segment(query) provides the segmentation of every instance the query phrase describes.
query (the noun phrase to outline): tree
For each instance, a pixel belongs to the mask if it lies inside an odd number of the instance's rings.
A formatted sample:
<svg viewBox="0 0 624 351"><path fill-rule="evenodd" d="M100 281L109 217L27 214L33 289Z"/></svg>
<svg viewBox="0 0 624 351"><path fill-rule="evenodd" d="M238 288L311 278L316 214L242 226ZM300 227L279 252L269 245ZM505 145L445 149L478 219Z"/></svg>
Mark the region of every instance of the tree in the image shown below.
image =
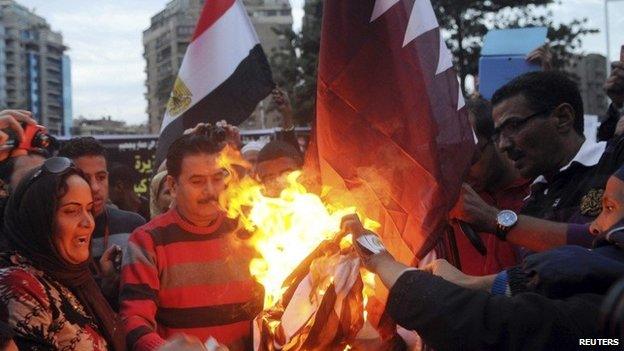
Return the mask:
<svg viewBox="0 0 624 351"><path fill-rule="evenodd" d="M478 61L485 34L492 28L510 28L540 26L548 27L548 42L554 54L553 68L558 69L563 69L569 64L574 53L580 47L582 36L591 33L597 33L596 29L586 28L587 19L574 20L570 23L555 25L552 20L552 11L547 9L547 5L554 4L556 0L431 0L440 24L450 35L447 42L453 54L456 67L460 77L462 89L466 90L466 76L478 74Z"/></svg>
<svg viewBox="0 0 624 351"><path fill-rule="evenodd" d="M274 73L274 78L277 84L287 91L291 99L296 120L300 124L309 124L315 117L316 85L322 16L322 0L306 0L304 7L305 15L303 19L301 32L297 33L290 29L277 32L286 38L286 46L281 50L274 51L271 57L271 62Z"/></svg>
<svg viewBox="0 0 624 351"><path fill-rule="evenodd" d="M492 28L511 28L537 26L548 26L548 42L554 55L553 68L563 69L572 63L572 58L580 47L582 37L587 34L596 33L597 29L587 28L587 19L576 19L569 23L554 24L552 20L552 11L547 7L558 0L431 0L439 22L445 33L450 35L447 42L453 54L455 66L458 71L464 93L466 88L466 76L478 74L478 61L485 34ZM273 54L271 60L278 84L286 88L291 98L298 123L308 123L313 120L315 111L317 70L320 41L322 9L322 0L306 0L304 8L305 12L301 33L296 33L289 29L283 33L288 40L289 48Z"/></svg>

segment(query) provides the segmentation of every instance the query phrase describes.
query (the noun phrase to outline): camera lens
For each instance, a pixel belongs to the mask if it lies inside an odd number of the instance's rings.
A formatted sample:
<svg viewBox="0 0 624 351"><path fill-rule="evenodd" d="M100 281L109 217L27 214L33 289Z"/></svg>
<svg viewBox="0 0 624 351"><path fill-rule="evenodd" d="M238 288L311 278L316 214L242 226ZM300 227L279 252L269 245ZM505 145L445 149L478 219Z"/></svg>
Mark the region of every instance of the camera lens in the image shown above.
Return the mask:
<svg viewBox="0 0 624 351"><path fill-rule="evenodd" d="M39 132L38 132L33 139L32 144L33 148L34 147L46 149L50 146L51 140L49 136L49 135Z"/></svg>

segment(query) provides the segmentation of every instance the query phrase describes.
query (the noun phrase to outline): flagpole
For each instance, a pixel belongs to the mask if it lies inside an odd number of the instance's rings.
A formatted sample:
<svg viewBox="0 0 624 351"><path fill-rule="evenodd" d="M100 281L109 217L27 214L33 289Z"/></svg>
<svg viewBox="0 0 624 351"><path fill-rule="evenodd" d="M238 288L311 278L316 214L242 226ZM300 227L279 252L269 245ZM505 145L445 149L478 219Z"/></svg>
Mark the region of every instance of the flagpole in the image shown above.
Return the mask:
<svg viewBox="0 0 624 351"><path fill-rule="evenodd" d="M610 47L609 26L608 5L608 0L604 0L605 23L605 27L606 47L606 66L607 64L606 73L607 77L609 76L610 72Z"/></svg>

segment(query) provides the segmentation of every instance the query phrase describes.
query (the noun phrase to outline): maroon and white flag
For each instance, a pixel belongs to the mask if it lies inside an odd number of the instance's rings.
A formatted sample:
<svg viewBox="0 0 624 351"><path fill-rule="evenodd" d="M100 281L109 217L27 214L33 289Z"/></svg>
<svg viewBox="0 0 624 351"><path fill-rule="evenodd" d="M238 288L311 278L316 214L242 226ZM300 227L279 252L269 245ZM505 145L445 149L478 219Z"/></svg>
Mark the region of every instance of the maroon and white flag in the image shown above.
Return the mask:
<svg viewBox="0 0 624 351"><path fill-rule="evenodd" d="M365 211L366 216L381 221L384 244L405 262L414 256L421 256L434 246L444 230L448 213L457 198L463 178L473 155L474 138L464 107L465 103L452 62L452 56L444 41L430 0L325 0L318 82L315 146L308 158L317 164L323 184L346 191L359 199L358 209Z"/></svg>
<svg viewBox="0 0 624 351"><path fill-rule="evenodd" d="M193 127L200 122L216 122L223 119L234 125L238 125L250 116L257 104L270 93L274 85L269 64L243 3L239 0L207 0L204 6L192 40L188 47L173 88L161 128L161 133L156 158L158 165L163 160L170 145L183 134L184 130Z"/></svg>

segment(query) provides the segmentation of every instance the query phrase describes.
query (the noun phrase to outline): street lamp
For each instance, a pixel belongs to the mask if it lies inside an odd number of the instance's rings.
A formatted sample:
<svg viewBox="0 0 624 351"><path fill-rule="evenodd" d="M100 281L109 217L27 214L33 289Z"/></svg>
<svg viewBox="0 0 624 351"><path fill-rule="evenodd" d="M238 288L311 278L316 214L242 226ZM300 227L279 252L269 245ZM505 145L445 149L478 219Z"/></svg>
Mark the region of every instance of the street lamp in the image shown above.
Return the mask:
<svg viewBox="0 0 624 351"><path fill-rule="evenodd" d="M609 75L610 71L610 47L609 26L608 5L609 2L613 2L624 1L622 0L604 0L605 22L605 26L606 48L606 52L607 72L607 76Z"/></svg>

